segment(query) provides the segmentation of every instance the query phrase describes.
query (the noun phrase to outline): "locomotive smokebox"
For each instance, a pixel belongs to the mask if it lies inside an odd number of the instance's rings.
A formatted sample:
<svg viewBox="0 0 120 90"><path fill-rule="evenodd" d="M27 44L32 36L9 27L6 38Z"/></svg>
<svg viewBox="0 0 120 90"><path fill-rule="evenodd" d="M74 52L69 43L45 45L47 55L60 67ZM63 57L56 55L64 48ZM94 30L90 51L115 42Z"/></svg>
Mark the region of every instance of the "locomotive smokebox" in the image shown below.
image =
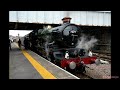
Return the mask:
<svg viewBox="0 0 120 90"><path fill-rule="evenodd" d="M62 19L63 23L70 23L70 20L73 19L69 17L65 17Z"/></svg>

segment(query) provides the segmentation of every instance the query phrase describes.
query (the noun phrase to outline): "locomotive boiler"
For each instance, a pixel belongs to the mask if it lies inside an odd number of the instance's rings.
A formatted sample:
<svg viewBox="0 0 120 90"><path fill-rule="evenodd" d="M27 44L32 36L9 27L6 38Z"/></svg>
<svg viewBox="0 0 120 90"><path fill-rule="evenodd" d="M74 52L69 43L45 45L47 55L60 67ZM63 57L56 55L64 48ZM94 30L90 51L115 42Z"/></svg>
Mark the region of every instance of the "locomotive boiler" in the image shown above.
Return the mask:
<svg viewBox="0 0 120 90"><path fill-rule="evenodd" d="M77 43L78 39L80 36L80 31L81 31L80 27L74 24L66 23L58 27L51 29L52 30L51 35L52 33L52 38L56 45L58 45L58 47L62 48L66 47L65 48L75 47Z"/></svg>

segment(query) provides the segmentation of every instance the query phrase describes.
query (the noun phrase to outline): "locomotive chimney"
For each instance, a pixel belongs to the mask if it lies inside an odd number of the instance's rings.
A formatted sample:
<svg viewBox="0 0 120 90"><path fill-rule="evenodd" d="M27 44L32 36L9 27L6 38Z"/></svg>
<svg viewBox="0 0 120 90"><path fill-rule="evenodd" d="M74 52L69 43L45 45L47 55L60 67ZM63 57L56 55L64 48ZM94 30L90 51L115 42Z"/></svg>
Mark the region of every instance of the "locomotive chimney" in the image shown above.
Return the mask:
<svg viewBox="0 0 120 90"><path fill-rule="evenodd" d="M65 17L62 19L63 23L70 23L71 18L69 17Z"/></svg>

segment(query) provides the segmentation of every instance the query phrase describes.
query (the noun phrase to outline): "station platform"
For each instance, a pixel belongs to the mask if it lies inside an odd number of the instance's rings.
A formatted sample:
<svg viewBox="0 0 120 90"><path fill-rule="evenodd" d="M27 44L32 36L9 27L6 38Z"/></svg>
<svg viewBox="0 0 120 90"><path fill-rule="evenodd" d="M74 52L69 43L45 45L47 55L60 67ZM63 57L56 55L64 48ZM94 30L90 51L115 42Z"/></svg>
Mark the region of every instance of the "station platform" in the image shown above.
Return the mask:
<svg viewBox="0 0 120 90"><path fill-rule="evenodd" d="M9 79L81 79L79 78L65 70L61 68L56 65L45 59L39 55L30 50L24 50L24 47L22 47L22 49L19 48L17 44L18 43L12 42L14 43L11 43L12 50L9 50Z"/></svg>

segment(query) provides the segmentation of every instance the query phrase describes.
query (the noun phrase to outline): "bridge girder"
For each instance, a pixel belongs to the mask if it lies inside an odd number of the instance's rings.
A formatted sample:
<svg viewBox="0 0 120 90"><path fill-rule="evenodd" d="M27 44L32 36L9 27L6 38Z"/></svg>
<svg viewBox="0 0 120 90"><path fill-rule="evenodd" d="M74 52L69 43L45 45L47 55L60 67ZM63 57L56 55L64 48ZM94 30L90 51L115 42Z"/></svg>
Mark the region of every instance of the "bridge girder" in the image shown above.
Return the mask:
<svg viewBox="0 0 120 90"><path fill-rule="evenodd" d="M44 26L52 25L50 26L54 27L59 26L59 24L45 24L33 23L29 23L15 22L9 22L9 30L32 30L43 29Z"/></svg>

